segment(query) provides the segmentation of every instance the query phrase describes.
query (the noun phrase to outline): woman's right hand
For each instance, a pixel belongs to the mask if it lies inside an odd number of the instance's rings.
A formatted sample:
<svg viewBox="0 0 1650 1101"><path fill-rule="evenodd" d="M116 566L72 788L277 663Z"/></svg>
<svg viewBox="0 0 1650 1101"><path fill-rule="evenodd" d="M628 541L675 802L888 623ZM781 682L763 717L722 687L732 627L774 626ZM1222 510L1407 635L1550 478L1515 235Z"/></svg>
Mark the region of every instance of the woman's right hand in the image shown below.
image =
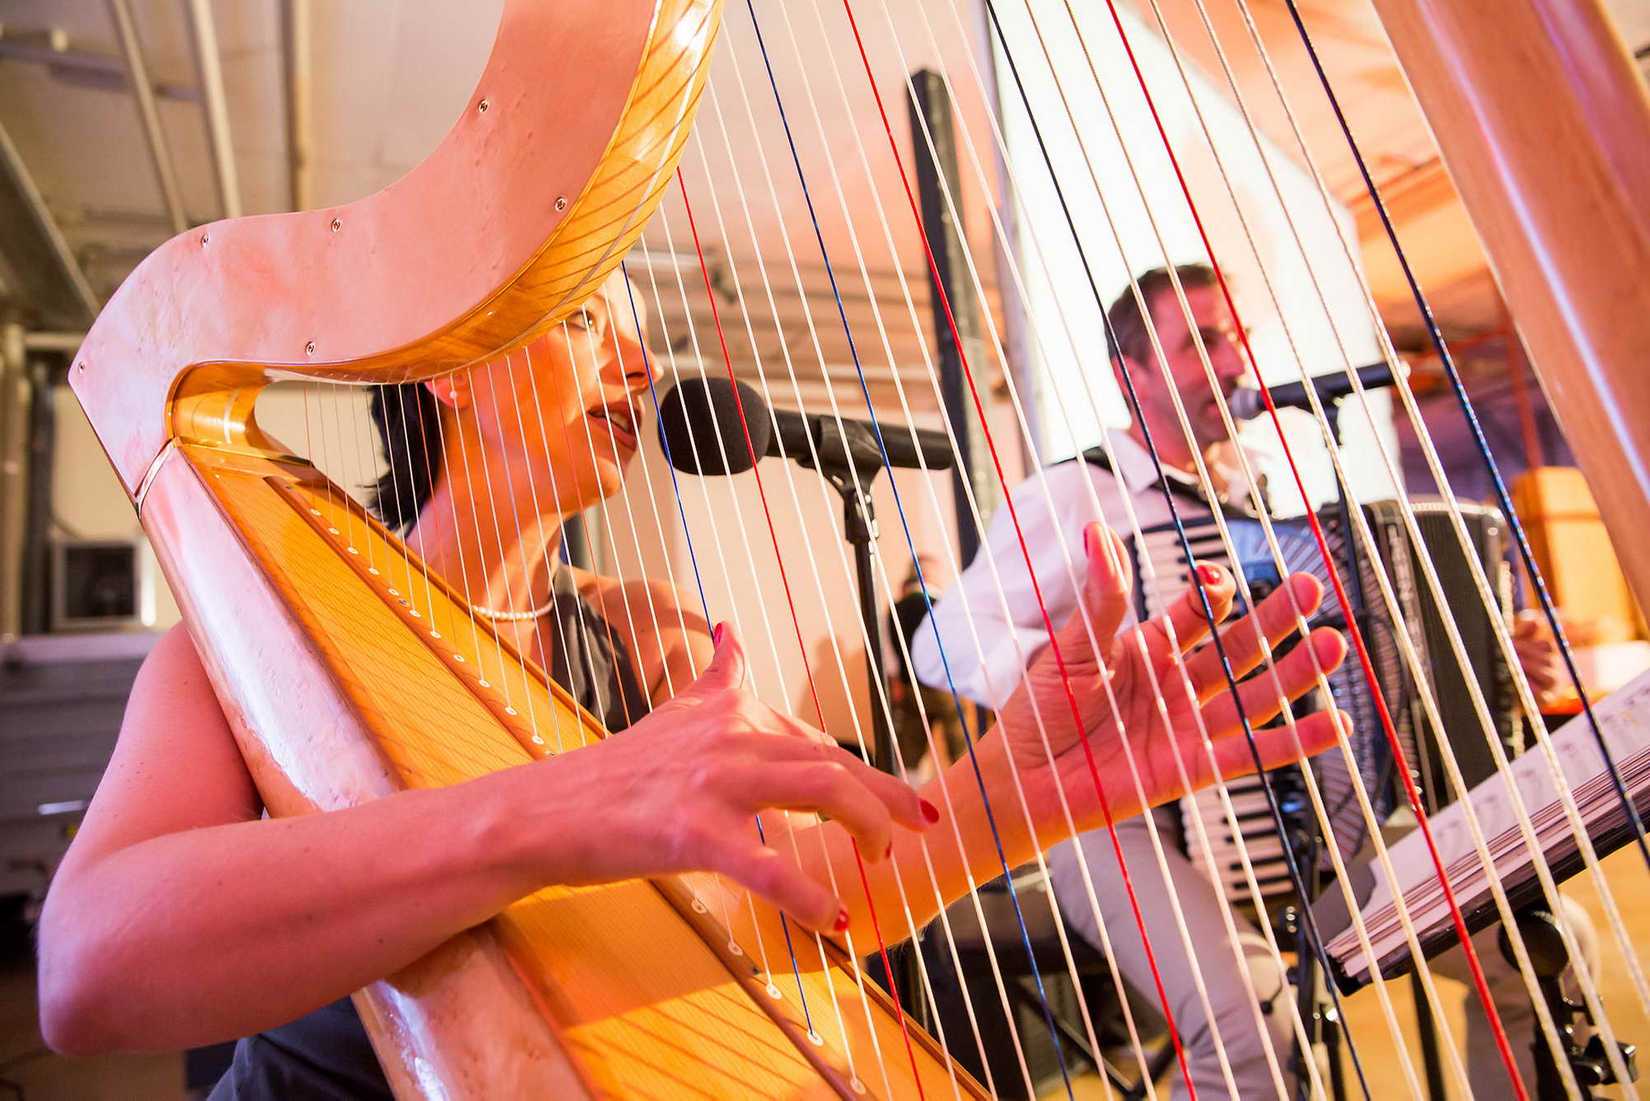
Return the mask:
<svg viewBox="0 0 1650 1101"><path fill-rule="evenodd" d="M714 872L736 881L811 928L831 932L845 925L843 901L798 866L792 853L760 841L754 816L769 808L823 813L839 823L857 842L866 860L882 860L889 851L895 825L922 831L936 816L907 784L864 763L817 730L771 709L746 688L746 656L732 625L717 628L715 658L695 682L629 729L590 746L498 775L498 780L515 785L515 805L527 807L519 838L527 844L525 871L537 882L577 885L692 872ZM789 830L770 816L763 821L771 843L789 834Z"/></svg>

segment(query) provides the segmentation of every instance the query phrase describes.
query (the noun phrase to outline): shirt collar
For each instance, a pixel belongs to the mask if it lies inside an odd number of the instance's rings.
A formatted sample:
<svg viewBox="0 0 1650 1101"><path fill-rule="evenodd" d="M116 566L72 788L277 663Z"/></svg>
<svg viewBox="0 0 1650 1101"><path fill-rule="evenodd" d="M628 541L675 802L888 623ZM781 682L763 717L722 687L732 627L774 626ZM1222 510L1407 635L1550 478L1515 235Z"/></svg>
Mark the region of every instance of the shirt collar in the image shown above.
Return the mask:
<svg viewBox="0 0 1650 1101"><path fill-rule="evenodd" d="M1131 435L1123 431L1111 433L1110 445L1115 472L1131 494L1137 494L1160 482L1159 466L1153 459L1150 452ZM1161 469L1162 476L1170 482L1193 488L1199 488L1195 476L1165 465Z"/></svg>

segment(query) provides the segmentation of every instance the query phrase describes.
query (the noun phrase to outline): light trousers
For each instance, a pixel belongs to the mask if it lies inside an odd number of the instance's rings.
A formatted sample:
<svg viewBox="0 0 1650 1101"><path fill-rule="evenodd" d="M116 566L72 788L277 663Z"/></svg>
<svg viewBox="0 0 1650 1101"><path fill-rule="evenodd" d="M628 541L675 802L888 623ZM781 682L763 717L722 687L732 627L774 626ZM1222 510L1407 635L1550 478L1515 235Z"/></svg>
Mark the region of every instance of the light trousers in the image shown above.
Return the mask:
<svg viewBox="0 0 1650 1101"><path fill-rule="evenodd" d="M1199 1099L1278 1097L1280 1081L1286 1097L1294 1098L1292 990L1285 972L1253 925L1235 910L1236 952L1221 912L1228 908L1222 892L1207 880L1177 848L1179 810L1172 806L1155 811L1164 852L1161 864L1152 848L1145 817L1122 822L1115 828L1158 971ZM1094 906L1110 938L1110 953L1124 982L1144 1001L1158 1005L1152 971L1107 830L1101 829L1051 849L1047 859L1051 884L1066 922L1093 945L1104 950ZM1473 944L1523 1079L1533 1097L1536 1083L1532 1049L1537 1022L1521 976L1499 951L1496 926L1474 936ZM1476 1096L1492 1098L1510 1095L1509 1078L1476 994L1467 999L1466 1069ZM1567 900L1562 918L1576 934L1591 972L1596 975L1596 937L1584 910ZM1459 947L1429 962L1434 975L1470 982L1465 953ZM1079 842L1094 888L1094 904L1084 885L1078 860ZM1178 899L1188 937L1179 935L1170 899ZM1189 1095L1177 1072L1171 1096L1177 1101ZM1418 1044L1410 1044L1419 1076ZM1266 1055L1270 1042L1277 1074Z"/></svg>

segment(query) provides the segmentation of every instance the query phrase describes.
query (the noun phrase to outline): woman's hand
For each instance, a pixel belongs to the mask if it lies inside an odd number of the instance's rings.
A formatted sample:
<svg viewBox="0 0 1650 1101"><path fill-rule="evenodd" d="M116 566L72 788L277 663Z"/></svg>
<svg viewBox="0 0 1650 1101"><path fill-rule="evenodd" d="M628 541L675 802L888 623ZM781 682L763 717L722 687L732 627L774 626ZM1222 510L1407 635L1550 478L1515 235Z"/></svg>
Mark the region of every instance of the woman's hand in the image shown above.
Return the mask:
<svg viewBox="0 0 1650 1101"><path fill-rule="evenodd" d="M776 845L790 830L776 815L763 818L771 847L758 838L755 815L773 808L825 813L850 833L868 861L881 861L890 850L895 825L921 831L935 815L908 785L863 763L817 730L768 708L745 687L746 658L732 626L718 627L714 660L694 683L632 727L601 742L507 773L524 786L517 791L544 823L524 822L527 837L543 837L544 845L529 844L527 856L536 881L575 885L702 871L715 872L738 882L811 928L827 932L845 927L843 903L827 887L798 868L788 845Z"/></svg>
<svg viewBox="0 0 1650 1101"><path fill-rule="evenodd" d="M1055 786L1064 791L1079 829L1095 828L1106 820L1094 787L1097 774L1110 816L1117 821L1188 793L1175 757L1181 757L1191 791L1212 784L1216 772L1229 779L1254 772L1254 761L1215 646L1199 645L1210 631L1196 588L1188 589L1160 619L1118 633L1132 601L1132 574L1122 542L1100 523L1085 530L1088 572L1080 608L1028 668L1022 683L998 715L1004 746L1020 773L1040 836L1065 832ZM1322 627L1275 665L1275 671L1243 683L1238 691L1264 766L1269 769L1324 750L1337 740L1335 714L1322 712L1299 719L1294 728L1256 729L1279 712L1282 698L1296 699L1316 683L1312 652L1325 673L1338 666L1346 651L1340 632ZM1242 677L1263 660L1256 625L1274 645L1295 630L1296 601L1303 616L1317 607L1322 589L1310 575L1296 574L1248 615L1220 630L1235 676ZM1231 611L1235 586L1227 571L1206 563L1198 570L1217 623ZM1128 750L1140 775L1138 788L1129 769ZM1214 764L1204 744L1205 731L1213 746Z"/></svg>

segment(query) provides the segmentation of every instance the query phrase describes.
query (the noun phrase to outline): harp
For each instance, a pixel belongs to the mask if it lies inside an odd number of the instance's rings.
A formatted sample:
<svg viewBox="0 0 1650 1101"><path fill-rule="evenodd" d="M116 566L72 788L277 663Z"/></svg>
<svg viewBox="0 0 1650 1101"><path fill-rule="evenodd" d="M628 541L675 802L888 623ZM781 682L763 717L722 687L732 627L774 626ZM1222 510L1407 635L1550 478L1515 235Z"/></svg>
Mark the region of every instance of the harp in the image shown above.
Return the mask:
<svg viewBox="0 0 1650 1101"><path fill-rule="evenodd" d="M414 555L340 489L258 426L256 396L276 376L387 386L465 371L550 332L620 263L672 186L693 218L682 161L694 116L717 91L707 78L723 12L720 0L549 4L510 0L491 62L457 126L427 163L380 194L340 209L224 221L176 238L149 257L112 300L71 367L71 382L142 517L271 814L333 810L410 786L447 784L603 736L525 653L494 638L489 659L462 587L418 573ZM388 1078L401 1096L639 1096L984 1095L1016 1084L972 1081L946 1047L983 1045L981 1028L937 1044L835 944L780 997L774 976L790 969L733 942L680 884L633 882L586 890L547 888L357 997ZM1634 362L1650 344L1650 301L1618 274L1650 269L1650 107L1607 22L1592 4L1537 3L1494 13L1467 5L1379 0L1382 17L1477 224L1549 395L1578 452L1640 598L1650 594L1650 560L1633 548L1650 521L1646 374ZM1110 21L1080 23L1070 7L1028 6L1013 45L990 1L983 32L1029 67L1047 30L1128 35L1109 0ZM859 222L893 244L888 219L899 218L932 273L952 341L965 344L891 129L887 140L907 191ZM861 82L865 122L888 127L888 110L860 34L870 14L845 0L842 13L860 50L816 74ZM763 14L795 33L786 13L743 8L760 52L737 60L786 109L762 33ZM700 353L733 369L718 316ZM793 139L771 168L804 176ZM810 215L826 185L798 179ZM1056 75L1088 94L1089 72ZM1559 1070L1564 1093L1580 1095L1573 1072ZM1020 73L998 74L1006 97ZM1098 184L1079 169L1071 186Z"/></svg>

